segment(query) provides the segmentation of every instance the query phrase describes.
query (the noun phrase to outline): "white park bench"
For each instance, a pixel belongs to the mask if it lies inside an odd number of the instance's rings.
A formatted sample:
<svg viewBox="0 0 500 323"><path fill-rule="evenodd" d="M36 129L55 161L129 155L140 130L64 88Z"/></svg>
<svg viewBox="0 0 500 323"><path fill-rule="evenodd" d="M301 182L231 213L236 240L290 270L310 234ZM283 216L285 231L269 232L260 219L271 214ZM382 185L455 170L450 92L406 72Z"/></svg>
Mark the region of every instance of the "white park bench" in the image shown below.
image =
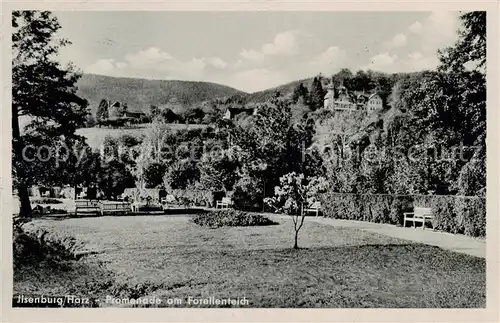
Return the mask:
<svg viewBox="0 0 500 323"><path fill-rule="evenodd" d="M143 203L141 203L137 201L135 201L130 204L130 205L132 213L138 213L141 206L146 205Z"/></svg>
<svg viewBox="0 0 500 323"><path fill-rule="evenodd" d="M178 202L177 201L174 195L173 195L170 194L165 197L161 199L161 203L163 210L167 210L169 207L169 205L174 205Z"/></svg>
<svg viewBox="0 0 500 323"><path fill-rule="evenodd" d="M220 207L220 208L225 209L223 208L228 208L232 205L232 201L231 199L227 197L223 197L222 200L216 202L216 209Z"/></svg>
<svg viewBox="0 0 500 323"><path fill-rule="evenodd" d="M126 214L130 212L131 210L131 204L128 202L104 202L100 203L100 211L101 215L103 215L109 213L117 213Z"/></svg>
<svg viewBox="0 0 500 323"><path fill-rule="evenodd" d="M303 210L306 214L307 216L307 213L312 212L316 213L316 218L319 214L319 211L321 207L321 203L318 201L311 203L308 207Z"/></svg>
<svg viewBox="0 0 500 323"><path fill-rule="evenodd" d="M75 200L75 216L76 214L77 216L78 212L92 213L98 213L100 212L99 201L95 200L85 200L81 199L83 200Z"/></svg>
<svg viewBox="0 0 500 323"><path fill-rule="evenodd" d="M431 208L427 208L415 207L413 212L405 212L404 215L404 227L406 227L406 222L409 221L409 222L413 222L413 227L416 227L416 223L418 222L422 223L422 229L425 229L425 224L426 222L430 222L433 229L434 229L433 222L434 217L432 214L432 210Z"/></svg>

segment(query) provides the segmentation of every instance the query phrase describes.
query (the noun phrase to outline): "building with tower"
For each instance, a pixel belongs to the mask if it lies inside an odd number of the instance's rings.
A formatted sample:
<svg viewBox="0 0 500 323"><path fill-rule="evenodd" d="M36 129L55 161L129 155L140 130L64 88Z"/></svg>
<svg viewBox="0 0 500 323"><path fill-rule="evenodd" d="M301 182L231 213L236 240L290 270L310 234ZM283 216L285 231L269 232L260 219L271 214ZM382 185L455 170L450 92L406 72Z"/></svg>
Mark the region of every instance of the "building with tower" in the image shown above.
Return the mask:
<svg viewBox="0 0 500 323"><path fill-rule="evenodd" d="M345 86L342 84L339 86L336 94L335 88L332 83L327 86L327 93L324 98L324 107L331 110L357 110L357 106L356 102Z"/></svg>
<svg viewBox="0 0 500 323"><path fill-rule="evenodd" d="M324 108L331 110L365 111L369 113L381 110L383 107L383 100L377 92L369 95L363 92L351 92L342 84L336 89L334 85L331 83L326 86L327 92L324 98Z"/></svg>

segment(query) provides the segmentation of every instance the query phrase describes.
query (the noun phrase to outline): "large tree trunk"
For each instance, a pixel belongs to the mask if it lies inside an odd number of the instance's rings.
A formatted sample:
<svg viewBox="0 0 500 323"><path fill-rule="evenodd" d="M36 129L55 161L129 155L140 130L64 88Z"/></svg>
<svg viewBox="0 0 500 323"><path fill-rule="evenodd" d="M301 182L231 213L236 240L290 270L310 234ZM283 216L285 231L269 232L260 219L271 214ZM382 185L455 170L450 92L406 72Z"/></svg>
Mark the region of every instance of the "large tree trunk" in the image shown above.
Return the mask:
<svg viewBox="0 0 500 323"><path fill-rule="evenodd" d="M31 216L32 210L30 201L29 197L28 186L25 182L26 178L21 169L16 169L17 183L17 191L20 203L19 217L27 217ZM17 108L13 104L12 109L12 135L13 153L12 160L22 158L22 153L24 146L20 133L18 114Z"/></svg>
<svg viewBox="0 0 500 323"><path fill-rule="evenodd" d="M28 188L25 184L20 184L17 189L18 191L18 195L20 202L20 209L19 216L22 217L27 217L31 216L32 210L29 195Z"/></svg>

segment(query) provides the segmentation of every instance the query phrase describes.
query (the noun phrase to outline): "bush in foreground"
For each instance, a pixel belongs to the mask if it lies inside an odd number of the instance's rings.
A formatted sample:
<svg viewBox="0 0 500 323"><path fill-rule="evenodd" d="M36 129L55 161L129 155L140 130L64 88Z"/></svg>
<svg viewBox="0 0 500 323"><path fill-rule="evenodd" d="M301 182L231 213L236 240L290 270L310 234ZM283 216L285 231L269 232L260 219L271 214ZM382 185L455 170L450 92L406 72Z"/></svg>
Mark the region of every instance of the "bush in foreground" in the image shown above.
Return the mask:
<svg viewBox="0 0 500 323"><path fill-rule="evenodd" d="M203 226L207 226L211 228L217 228L225 226L260 226L273 225L277 223L259 214L248 213L232 209L227 209L223 210L219 210L211 212L206 212L200 213L196 215L192 218L192 222L199 225Z"/></svg>
<svg viewBox="0 0 500 323"><path fill-rule="evenodd" d="M13 256L14 266L27 263L38 262L49 259L57 261L78 259L84 248L83 243L71 237L62 236L48 231L42 228L38 228L30 223L15 223L13 230Z"/></svg>

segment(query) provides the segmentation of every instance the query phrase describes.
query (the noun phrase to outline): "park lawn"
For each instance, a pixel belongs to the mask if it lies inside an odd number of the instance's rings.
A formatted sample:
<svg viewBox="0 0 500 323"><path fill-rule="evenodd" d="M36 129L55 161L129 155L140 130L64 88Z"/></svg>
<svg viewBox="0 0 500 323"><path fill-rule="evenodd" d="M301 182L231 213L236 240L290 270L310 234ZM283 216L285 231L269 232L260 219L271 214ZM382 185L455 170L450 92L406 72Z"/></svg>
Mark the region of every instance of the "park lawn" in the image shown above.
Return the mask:
<svg viewBox="0 0 500 323"><path fill-rule="evenodd" d="M77 269L65 269L59 274L60 269L52 269L44 275L41 269L36 275L28 270L16 270L14 288L15 293L32 292L63 291L65 287L74 289L78 286L101 297L111 292L121 296L156 296L165 300L175 298L185 300L189 297L248 298L251 307L383 307L417 308L432 307L485 307L485 260L424 245L350 228L334 227L306 221L299 237L300 250L291 249L293 241L291 220L285 219L278 225L259 227L239 227L211 229L197 226L184 216L137 216L133 217L105 217L58 220L37 220L35 224L87 242L88 248L99 253L80 260ZM88 262L88 274L81 274ZM105 265L97 268L99 262Z"/></svg>

